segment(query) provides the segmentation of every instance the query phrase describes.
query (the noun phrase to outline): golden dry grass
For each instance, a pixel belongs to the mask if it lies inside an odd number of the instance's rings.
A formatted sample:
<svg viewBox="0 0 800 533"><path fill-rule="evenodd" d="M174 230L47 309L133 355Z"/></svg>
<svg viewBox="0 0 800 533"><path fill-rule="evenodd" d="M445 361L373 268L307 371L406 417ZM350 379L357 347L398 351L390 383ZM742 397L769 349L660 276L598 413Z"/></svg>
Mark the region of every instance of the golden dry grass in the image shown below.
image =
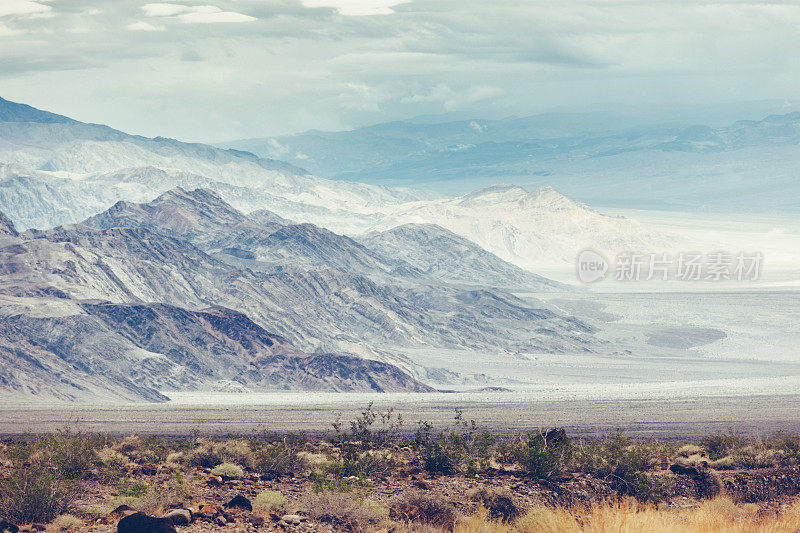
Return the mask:
<svg viewBox="0 0 800 533"><path fill-rule="evenodd" d="M678 511L640 504L633 501L610 502L572 511L566 509L542 507L531 511L512 524L506 524L490 520L486 511L480 510L474 515L459 522L455 529L456 533L679 533L793 533L800 530L800 499L778 515L759 517L758 507L752 504L737 505L728 498L721 497L706 502L691 510Z"/></svg>

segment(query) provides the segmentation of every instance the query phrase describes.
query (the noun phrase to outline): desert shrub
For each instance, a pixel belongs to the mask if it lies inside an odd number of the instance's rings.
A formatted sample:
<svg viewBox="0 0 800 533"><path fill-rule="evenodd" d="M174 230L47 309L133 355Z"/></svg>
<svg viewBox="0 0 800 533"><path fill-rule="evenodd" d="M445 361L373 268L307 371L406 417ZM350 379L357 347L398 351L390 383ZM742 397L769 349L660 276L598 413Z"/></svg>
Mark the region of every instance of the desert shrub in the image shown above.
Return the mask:
<svg viewBox="0 0 800 533"><path fill-rule="evenodd" d="M700 440L700 444L707 453L711 460L715 460L732 455L736 450L745 446L748 444L748 439L732 430L727 433L719 433L715 435L707 436Z"/></svg>
<svg viewBox="0 0 800 533"><path fill-rule="evenodd" d="M149 490L150 486L147 482L138 479L134 480L127 478L120 478L117 483L117 489L120 495L134 497L138 498L145 494Z"/></svg>
<svg viewBox="0 0 800 533"><path fill-rule="evenodd" d="M59 476L59 472L42 463L31 463L27 468L15 468L8 477L0 478L0 516L4 516L10 520L23 523L40 522L49 522L59 515L69 511L76 496L77 491L74 483L66 480Z"/></svg>
<svg viewBox="0 0 800 533"><path fill-rule="evenodd" d="M413 493L394 499L391 503L389 515L393 520L408 522L413 522L440 527L448 531L453 531L458 515L456 509L449 501L438 495L427 495L419 493Z"/></svg>
<svg viewBox="0 0 800 533"><path fill-rule="evenodd" d="M250 445L247 441L240 439L229 439L223 442L216 442L210 439L200 439L197 446L184 453L185 459L188 463L195 466L209 468L224 462L234 463L252 468L256 466L256 461Z"/></svg>
<svg viewBox="0 0 800 533"><path fill-rule="evenodd" d="M78 517L67 514L58 516L53 522L52 527L57 531L68 531L77 530L83 526L84 522Z"/></svg>
<svg viewBox="0 0 800 533"><path fill-rule="evenodd" d="M784 454L781 450L771 449L761 442L735 449L732 458L732 462L740 467L749 469L756 468L765 468L779 465L783 462Z"/></svg>
<svg viewBox="0 0 800 533"><path fill-rule="evenodd" d="M364 478L378 474L384 474L390 470L395 464L390 454L386 451L363 451L356 445L349 443L343 443L339 451L326 466L324 470L339 478L354 476Z"/></svg>
<svg viewBox="0 0 800 533"><path fill-rule="evenodd" d="M216 466L211 470L211 474L216 476L220 476L224 478L234 479L238 479L242 477L244 473L243 469L238 465L231 463L223 463Z"/></svg>
<svg viewBox="0 0 800 533"><path fill-rule="evenodd" d="M253 462L256 470L263 474L273 474L282 475L299 473L305 471L308 467L308 463L305 457L300 455L301 445L290 439L285 439L261 446L255 449L253 453Z"/></svg>
<svg viewBox="0 0 800 533"><path fill-rule="evenodd" d="M635 440L625 437L620 431L611 436L597 440L579 448L575 455L575 465L578 469L609 479L613 488L622 495L631 496L641 501L659 501L670 491L673 480L648 473L657 461L671 452L665 443Z"/></svg>
<svg viewBox="0 0 800 533"><path fill-rule="evenodd" d="M388 513L386 509L376 502L366 499L360 499L339 493L325 493L318 496L312 501L311 514L317 520L338 526L346 531L359 532L374 531L381 522L385 520Z"/></svg>
<svg viewBox="0 0 800 533"><path fill-rule="evenodd" d="M571 441L563 429L559 430L553 430L530 433L518 440L512 448L514 457L519 466L531 475L538 478L547 479L555 474L564 470L571 460L573 451Z"/></svg>
<svg viewBox="0 0 800 533"><path fill-rule="evenodd" d="M130 435L115 443L112 447L115 451L128 455L139 451L144 448L144 443L140 437L136 435Z"/></svg>
<svg viewBox="0 0 800 533"><path fill-rule="evenodd" d="M403 419L401 415L395 413L393 406L382 413L375 411L374 402L370 402L366 408L349 423L349 432L343 429L343 425L340 414L332 424L335 433L335 440L339 442L346 442L357 443L364 449L383 446L392 440L401 430L403 423ZM379 419L381 423L378 428L373 428Z"/></svg>
<svg viewBox="0 0 800 533"><path fill-rule="evenodd" d="M419 427L415 433L414 446L418 453L426 470L430 472L447 473L459 472L472 473L484 470L488 467L492 457L492 447L494 440L487 432L480 430L474 420L467 422L463 417L463 413L457 409L453 426L435 434L432 425L426 422L421 422Z"/></svg>
<svg viewBox="0 0 800 533"><path fill-rule="evenodd" d="M481 487L481 488L468 491L467 496L471 501L480 502L487 512L490 519L508 522L517 518L521 513L521 509L509 491L492 488Z"/></svg>
<svg viewBox="0 0 800 533"><path fill-rule="evenodd" d="M258 494L254 499L252 503L253 507L253 512L264 515L283 509L287 501L285 497L279 491L267 490Z"/></svg>
<svg viewBox="0 0 800 533"><path fill-rule="evenodd" d="M703 449L699 446L694 444L687 444L678 449L677 453L678 455L686 458L697 455L701 455L703 453Z"/></svg>

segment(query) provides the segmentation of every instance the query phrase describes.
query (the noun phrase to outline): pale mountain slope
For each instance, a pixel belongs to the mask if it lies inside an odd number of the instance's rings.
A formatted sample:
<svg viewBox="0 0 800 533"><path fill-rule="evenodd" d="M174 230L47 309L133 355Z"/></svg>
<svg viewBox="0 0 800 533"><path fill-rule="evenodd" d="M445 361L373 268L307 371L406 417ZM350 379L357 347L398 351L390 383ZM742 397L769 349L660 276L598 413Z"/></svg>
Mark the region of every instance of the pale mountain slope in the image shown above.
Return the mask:
<svg viewBox="0 0 800 533"><path fill-rule="evenodd" d="M358 239L367 247L376 250L389 257L406 261L431 277L447 282L465 285L490 286L512 289L532 291L567 290L567 287L522 269L503 260L482 248L475 243L435 224L406 224L386 231L370 233Z"/></svg>
<svg viewBox="0 0 800 533"><path fill-rule="evenodd" d="M662 248L670 243L669 238L650 232L634 220L606 216L547 187L531 192L515 185L496 185L458 198L417 203L400 209L388 215L376 225L376 229L383 230L410 223L420 224L435 223L474 242L502 259L525 269L533 270L544 265L562 265L574 262L576 256L582 249L591 248L609 253L627 250L652 250Z"/></svg>

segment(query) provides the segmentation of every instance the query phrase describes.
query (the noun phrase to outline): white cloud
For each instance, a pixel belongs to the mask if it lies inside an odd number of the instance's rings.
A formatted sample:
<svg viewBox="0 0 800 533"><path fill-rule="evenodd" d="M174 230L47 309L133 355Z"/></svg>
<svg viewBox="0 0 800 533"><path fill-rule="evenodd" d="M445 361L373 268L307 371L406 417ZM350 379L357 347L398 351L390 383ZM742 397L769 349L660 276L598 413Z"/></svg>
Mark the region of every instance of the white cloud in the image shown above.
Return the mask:
<svg viewBox="0 0 800 533"><path fill-rule="evenodd" d="M248 22L258 20L254 17L236 12L226 11L211 5L191 6L167 3L150 3L140 7L147 17L175 17L183 23L229 23Z"/></svg>
<svg viewBox="0 0 800 533"><path fill-rule="evenodd" d="M178 19L186 23L209 23L248 22L258 20L254 17L235 12L223 11L213 6L196 6L190 11L178 15Z"/></svg>
<svg viewBox="0 0 800 533"><path fill-rule="evenodd" d="M12 29L2 23L0 23L0 37L16 35L22 32Z"/></svg>
<svg viewBox="0 0 800 533"><path fill-rule="evenodd" d="M149 17L161 17L178 15L190 9L189 6L166 3L151 3L140 6L145 15Z"/></svg>
<svg viewBox="0 0 800 533"><path fill-rule="evenodd" d="M343 15L358 16L386 14L390 14L394 13L393 6L407 3L411 0L302 0L303 5L310 8L314 8L325 7L334 8Z"/></svg>
<svg viewBox="0 0 800 533"><path fill-rule="evenodd" d="M162 26L156 26L146 22L142 21L137 21L126 26L126 29L134 31L162 31L166 28Z"/></svg>
<svg viewBox="0 0 800 533"><path fill-rule="evenodd" d="M52 10L51 6L45 4L37 1L29 0L2 0L0 3L0 16L19 15L31 15L47 13Z"/></svg>

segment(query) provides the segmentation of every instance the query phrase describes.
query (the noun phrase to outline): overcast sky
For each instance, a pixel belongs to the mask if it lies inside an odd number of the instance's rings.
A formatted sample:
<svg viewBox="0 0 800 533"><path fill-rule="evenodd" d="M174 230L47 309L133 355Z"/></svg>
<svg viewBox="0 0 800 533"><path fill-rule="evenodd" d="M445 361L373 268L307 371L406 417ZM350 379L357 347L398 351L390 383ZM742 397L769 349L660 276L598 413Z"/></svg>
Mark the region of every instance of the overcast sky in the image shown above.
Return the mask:
<svg viewBox="0 0 800 533"><path fill-rule="evenodd" d="M462 113L484 118L529 114L554 109L586 109L616 103L663 106L772 99L794 103L800 94L800 5L795 2L572 0L535 1L457 0L400 2L396 0L210 0L150 3L140 0L0 0L0 96L88 121L105 123L128 132L205 141L267 136L313 129L340 129L425 114Z"/></svg>

